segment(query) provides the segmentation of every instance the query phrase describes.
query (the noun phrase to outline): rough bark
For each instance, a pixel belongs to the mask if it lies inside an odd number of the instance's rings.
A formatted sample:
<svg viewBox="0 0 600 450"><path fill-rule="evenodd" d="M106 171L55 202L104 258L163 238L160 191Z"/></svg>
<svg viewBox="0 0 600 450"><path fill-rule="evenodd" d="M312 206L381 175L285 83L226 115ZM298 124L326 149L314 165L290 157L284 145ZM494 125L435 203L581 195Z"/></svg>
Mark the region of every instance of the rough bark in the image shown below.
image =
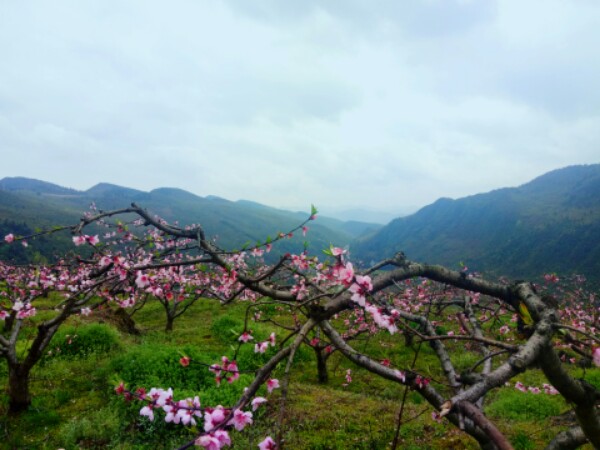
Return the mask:
<svg viewBox="0 0 600 450"><path fill-rule="evenodd" d="M328 380L327 357L322 348L315 348L316 358L317 362L318 382L322 384L327 384Z"/></svg>
<svg viewBox="0 0 600 450"><path fill-rule="evenodd" d="M31 403L31 396L29 386L29 370L21 364L9 366L8 394L9 398L9 413L13 414L17 414L28 409Z"/></svg>

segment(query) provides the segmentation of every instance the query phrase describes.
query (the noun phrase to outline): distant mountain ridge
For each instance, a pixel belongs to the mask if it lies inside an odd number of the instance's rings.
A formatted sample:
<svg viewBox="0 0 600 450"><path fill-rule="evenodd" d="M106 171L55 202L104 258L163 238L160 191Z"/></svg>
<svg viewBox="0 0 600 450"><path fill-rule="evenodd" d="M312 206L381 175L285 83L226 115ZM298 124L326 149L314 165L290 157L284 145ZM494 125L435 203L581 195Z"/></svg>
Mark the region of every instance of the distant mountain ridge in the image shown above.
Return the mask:
<svg viewBox="0 0 600 450"><path fill-rule="evenodd" d="M308 237L295 236L293 240L283 242L280 251L302 251L304 239L310 242L310 251L315 255L331 244L350 247L352 259L366 263L377 261L403 250L409 259L457 267L462 261L471 269L493 275L538 279L541 274L551 272L563 274L580 273L600 284L600 164L573 166L549 172L519 187L500 189L454 200L442 198L411 215L393 220L386 226L361 222L340 220L321 216L309 224L310 230ZM40 227L75 223L93 200L99 209L108 210L127 206L133 202L170 221L176 220L181 224L201 223L209 236L216 236L218 244L227 249L238 249L290 229L302 221L308 213L284 211L247 200L233 202L216 196L201 197L181 189L163 187L147 192L102 182L86 191L79 191L38 180L16 177L0 179L0 236L17 229L21 235ZM22 259L31 258L33 250L12 246ZM61 246L47 243L48 247L55 253ZM7 246L0 249L0 258L6 258ZM64 237L63 244L67 245L70 238Z"/></svg>
<svg viewBox="0 0 600 450"><path fill-rule="evenodd" d="M309 212L300 213L281 210L246 200L234 202L214 196L202 197L178 188L161 187L147 192L107 183L100 183L85 191L79 191L42 181L20 177L11 177L0 180L0 236L12 231L11 227L19 226L21 230L26 230L76 223L93 201L101 211L128 207L133 201L168 221L178 221L181 225L201 223L208 236L217 237L217 244L227 249L239 249L246 245L252 245L270 236L275 237L277 233L291 230L308 217ZM382 225L358 222L347 222L320 216L316 221L309 224L309 234L305 237L300 233L292 239L283 241L279 247L282 252L303 252L305 240L310 243L309 251L316 255L331 244L344 246L363 233L371 233ZM7 250L5 246L0 252L0 259ZM21 251L21 260L27 255Z"/></svg>
<svg viewBox="0 0 600 450"><path fill-rule="evenodd" d="M370 237L358 240L352 247L354 257L367 262L391 256L401 250L411 259L456 267L462 261L474 270L499 275L535 278L546 272L556 272L564 274L580 273L596 281L600 281L600 164L567 167L547 173L517 188L504 188L455 200L442 198L407 217L396 219Z"/></svg>

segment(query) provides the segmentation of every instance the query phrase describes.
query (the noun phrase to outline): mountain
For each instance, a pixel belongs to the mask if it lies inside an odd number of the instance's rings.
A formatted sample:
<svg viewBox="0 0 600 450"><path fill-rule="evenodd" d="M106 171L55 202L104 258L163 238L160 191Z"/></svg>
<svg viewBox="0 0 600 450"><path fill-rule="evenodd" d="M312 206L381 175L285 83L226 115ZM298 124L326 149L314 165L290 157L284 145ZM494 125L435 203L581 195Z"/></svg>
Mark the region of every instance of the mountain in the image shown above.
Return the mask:
<svg viewBox="0 0 600 450"><path fill-rule="evenodd" d="M596 282L600 281L600 163L595 165L573 166L549 172L524 185L514 188L506 188L458 199L441 198L410 216L396 219L369 237L358 240L352 247L352 256L366 262L376 261L402 251L411 259L455 267L462 261L471 269L490 274L536 279L543 273L555 272L561 274L579 273Z"/></svg>
<svg viewBox="0 0 600 450"><path fill-rule="evenodd" d="M27 192L40 193L52 195L72 195L77 194L77 191L73 189L63 187L58 185L43 181L21 177L8 177L0 180L0 190L15 192L23 191Z"/></svg>
<svg viewBox="0 0 600 450"><path fill-rule="evenodd" d="M92 202L102 211L127 207L133 202L168 221L176 221L182 225L201 224L208 236L213 237L222 248L233 250L264 241L269 235L272 239L280 232L288 232L308 217L309 212L299 213L281 210L246 200L234 202L214 196L202 197L180 189L163 187L147 192L107 183L100 183L85 191L78 191L42 181L18 177L0 179L0 237L10 232L22 235L31 234L35 229L76 223ZM344 246L361 235L378 229L381 225L357 222L345 222L320 216L316 221L309 223L309 234L305 237L299 232L291 239L287 239L278 244L279 252L303 252L305 240L309 242L309 252L320 255L321 250L332 244ZM37 257L49 257L58 251L54 245L51 251L38 245L26 250L13 246L0 248L0 258L9 258L6 252L19 250L18 260L22 261L35 251L41 252ZM62 236L62 246L70 248L68 236ZM49 246L50 237L43 241Z"/></svg>

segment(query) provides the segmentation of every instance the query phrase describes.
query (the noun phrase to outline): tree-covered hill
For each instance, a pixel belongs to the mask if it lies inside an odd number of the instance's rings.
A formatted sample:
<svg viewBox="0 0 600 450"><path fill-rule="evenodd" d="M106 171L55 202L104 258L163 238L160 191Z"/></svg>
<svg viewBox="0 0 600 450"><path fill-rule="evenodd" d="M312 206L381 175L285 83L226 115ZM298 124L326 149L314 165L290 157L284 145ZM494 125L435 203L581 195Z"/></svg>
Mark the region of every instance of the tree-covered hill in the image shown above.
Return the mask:
<svg viewBox="0 0 600 450"><path fill-rule="evenodd" d="M404 251L411 259L454 266L463 261L470 269L500 275L538 277L545 272L556 272L564 274L580 273L597 282L600 278L600 164L581 166L574 166L552 171L516 188L506 188L455 200L443 198L407 217L396 219L370 237L360 240L352 246L353 256L367 262Z"/></svg>
<svg viewBox="0 0 600 450"><path fill-rule="evenodd" d="M181 225L202 224L208 236L215 237L217 244L226 249L238 249L245 245L252 245L267 238L292 229L308 217L310 210L309 204L305 213L300 213L281 210L246 200L234 202L214 196L201 197L180 189L170 188L159 188L146 192L102 182L86 191L79 191L37 180L17 177L0 179L0 234L10 232L24 234L39 228L46 228L57 225L75 224L93 201L100 211L127 207L133 202L169 221L178 221ZM291 239L281 242L279 250L283 252L301 252L305 241L309 241L309 251L316 254L331 244L343 246L362 234L378 229L381 225L358 222L346 222L320 216L317 221L309 223L309 233L305 238L300 232ZM52 252L38 245L36 251L48 256L57 250L53 247ZM7 258L8 249L0 250L0 257ZM25 253L19 250L23 255L18 259L23 260ZM60 242L69 243L67 237ZM18 251L13 247L12 252ZM20 228L15 230L17 224Z"/></svg>

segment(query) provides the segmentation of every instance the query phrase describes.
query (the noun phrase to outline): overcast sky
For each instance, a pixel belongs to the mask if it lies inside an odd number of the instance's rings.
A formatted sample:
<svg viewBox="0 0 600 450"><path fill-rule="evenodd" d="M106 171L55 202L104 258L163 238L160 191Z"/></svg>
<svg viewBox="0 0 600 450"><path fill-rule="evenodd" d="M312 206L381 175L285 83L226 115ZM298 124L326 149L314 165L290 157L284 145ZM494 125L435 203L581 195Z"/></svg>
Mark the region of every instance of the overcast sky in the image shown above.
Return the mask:
<svg viewBox="0 0 600 450"><path fill-rule="evenodd" d="M455 198L507 186L517 186L545 172L568 165L600 162L600 6L599 0L413 1L382 0L94 1L6 1L0 1L0 176L29 176L82 190L102 181L145 190L165 186L182 188L197 194L258 201L272 206L308 210L312 202L326 215L355 207L398 214L445 196Z"/></svg>

